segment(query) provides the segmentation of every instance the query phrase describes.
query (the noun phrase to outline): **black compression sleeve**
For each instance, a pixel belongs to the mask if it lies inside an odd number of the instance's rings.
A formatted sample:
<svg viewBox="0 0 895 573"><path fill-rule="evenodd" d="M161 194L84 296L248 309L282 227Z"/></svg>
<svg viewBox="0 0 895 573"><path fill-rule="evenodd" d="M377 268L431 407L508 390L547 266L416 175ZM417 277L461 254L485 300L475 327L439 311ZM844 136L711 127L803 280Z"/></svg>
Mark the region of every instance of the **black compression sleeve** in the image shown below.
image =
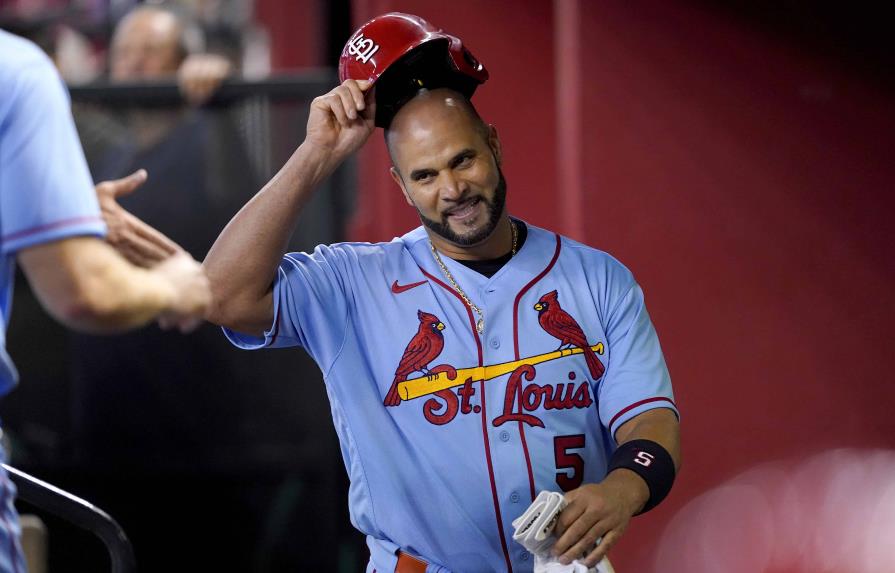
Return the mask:
<svg viewBox="0 0 895 573"><path fill-rule="evenodd" d="M674 462L668 451L661 445L654 441L643 439L636 439L624 443L618 447L610 459L606 475L616 469L625 468L635 472L643 478L647 484L650 492L650 497L644 506L637 515L647 512L657 506L667 495L671 489L675 478L675 471Z"/></svg>

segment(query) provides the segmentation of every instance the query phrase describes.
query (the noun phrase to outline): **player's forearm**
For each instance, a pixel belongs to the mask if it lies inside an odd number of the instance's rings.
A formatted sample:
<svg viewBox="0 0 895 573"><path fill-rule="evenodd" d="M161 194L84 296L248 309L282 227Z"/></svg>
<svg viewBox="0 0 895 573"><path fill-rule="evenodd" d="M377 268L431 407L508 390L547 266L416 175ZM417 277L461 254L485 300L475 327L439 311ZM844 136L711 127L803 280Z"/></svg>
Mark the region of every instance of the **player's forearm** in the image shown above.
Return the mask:
<svg viewBox="0 0 895 573"><path fill-rule="evenodd" d="M317 186L341 163L325 151L305 143L297 149L281 170L235 215L221 233L208 253L203 264L211 284L213 298L211 309L207 317L211 322L244 330L247 324L254 331L259 325L268 326L272 316L258 316L272 311L272 307L263 310L259 305L267 297L298 217Z"/></svg>
<svg viewBox="0 0 895 573"><path fill-rule="evenodd" d="M601 484L610 491L614 492L614 498L623 505L625 515L633 516L643 508L649 499L650 495L650 490L643 478L631 470L621 468L615 470L608 474Z"/></svg>
<svg viewBox="0 0 895 573"><path fill-rule="evenodd" d="M653 441L659 444L668 451L674 461L675 471L679 471L682 459L681 455L680 432L679 423L675 414L670 408L658 408L642 413L624 424L616 431L616 438L619 444L638 439L644 439Z"/></svg>
<svg viewBox="0 0 895 573"><path fill-rule="evenodd" d="M171 283L154 272L131 266L101 240L92 238L74 238L32 248L19 254L19 259L32 287L45 309L63 324L76 330L94 333L112 333L143 325L172 307L176 293Z"/></svg>
<svg viewBox="0 0 895 573"><path fill-rule="evenodd" d="M674 466L674 470L670 475L672 476L678 472L681 462L681 456L679 423L674 412L666 407L644 412L621 426L615 434L620 446L633 440L648 440L658 444L667 451ZM630 515L640 512L651 498L651 489L657 484L649 485L645 477L629 468L642 469L637 466L618 467L609 473L603 483L612 487L616 490ZM660 455L653 463L662 463ZM672 485L668 481L666 486ZM655 479L654 475L649 479Z"/></svg>

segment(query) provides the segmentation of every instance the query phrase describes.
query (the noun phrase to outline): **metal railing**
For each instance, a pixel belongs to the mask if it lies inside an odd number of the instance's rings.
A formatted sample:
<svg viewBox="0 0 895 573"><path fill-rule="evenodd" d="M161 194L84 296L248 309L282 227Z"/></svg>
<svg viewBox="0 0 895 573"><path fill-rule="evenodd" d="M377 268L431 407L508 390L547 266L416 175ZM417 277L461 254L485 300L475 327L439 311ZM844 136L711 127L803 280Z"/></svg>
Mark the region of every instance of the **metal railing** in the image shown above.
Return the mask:
<svg viewBox="0 0 895 573"><path fill-rule="evenodd" d="M103 510L72 494L10 466L2 465L17 488L19 498L40 509L63 519L96 535L105 545L110 557L113 573L135 573L136 563L132 546L121 526Z"/></svg>
<svg viewBox="0 0 895 573"><path fill-rule="evenodd" d="M294 150L295 136L303 133L307 118L307 108L312 99L327 92L337 84L338 78L335 70L327 68L317 68L287 73L276 74L261 80L226 79L215 91L211 98L201 106L203 112L212 115L227 114L237 130L251 166L259 176L261 185L272 177ZM77 105L102 109L106 112L146 110L183 110L186 102L174 78L162 79L124 82L101 79L88 84L69 87L72 102ZM290 142L284 156L278 148L285 141ZM282 112L291 105L296 106L291 114Z"/></svg>
<svg viewBox="0 0 895 573"><path fill-rule="evenodd" d="M263 97L270 100L290 100L303 99L310 100L328 91L337 84L338 78L334 70L326 68L318 68L287 74L280 74L256 81L233 79L225 80L210 99L208 105L217 105L251 97ZM155 103L159 105L168 105L181 104L184 100L175 81L171 80L128 82L100 80L89 84L69 87L73 101L101 103L106 106L126 106L136 104L145 105Z"/></svg>

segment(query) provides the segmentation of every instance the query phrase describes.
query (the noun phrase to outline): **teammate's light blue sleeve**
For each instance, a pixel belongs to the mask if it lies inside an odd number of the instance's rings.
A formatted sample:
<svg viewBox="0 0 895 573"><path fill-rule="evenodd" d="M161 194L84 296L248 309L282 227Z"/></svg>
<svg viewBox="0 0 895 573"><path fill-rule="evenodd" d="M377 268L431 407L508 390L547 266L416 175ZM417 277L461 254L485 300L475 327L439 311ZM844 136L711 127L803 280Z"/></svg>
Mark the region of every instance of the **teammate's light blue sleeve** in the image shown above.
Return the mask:
<svg viewBox="0 0 895 573"><path fill-rule="evenodd" d="M337 357L344 341L348 326L349 316L347 290L343 279L347 262L352 255L339 245L330 246L320 245L311 253L291 253L286 255L281 262L274 285L274 317L271 327L260 337L238 333L225 328L224 333L233 344L243 349L254 349L268 347L303 346L316 361L325 374Z"/></svg>
<svg viewBox="0 0 895 573"><path fill-rule="evenodd" d="M105 231L94 189L72 119L68 94L50 59L33 43L0 30L0 395L10 391L17 379L16 369L5 350L5 330L11 312L15 255L24 248L76 235L103 235Z"/></svg>
<svg viewBox="0 0 895 573"><path fill-rule="evenodd" d="M8 49L20 51L16 59L0 56L0 123L0 249L5 256L27 247L75 235L103 235L105 231L93 185L71 115L68 94L51 62L32 45L23 43Z"/></svg>
<svg viewBox="0 0 895 573"><path fill-rule="evenodd" d="M609 315L606 336L611 353L605 374L599 388L599 410L601 421L610 430L612 437L620 425L640 413L658 407L668 407L678 413L674 404L670 378L657 335L645 307L643 293L639 286L635 283L625 292Z"/></svg>

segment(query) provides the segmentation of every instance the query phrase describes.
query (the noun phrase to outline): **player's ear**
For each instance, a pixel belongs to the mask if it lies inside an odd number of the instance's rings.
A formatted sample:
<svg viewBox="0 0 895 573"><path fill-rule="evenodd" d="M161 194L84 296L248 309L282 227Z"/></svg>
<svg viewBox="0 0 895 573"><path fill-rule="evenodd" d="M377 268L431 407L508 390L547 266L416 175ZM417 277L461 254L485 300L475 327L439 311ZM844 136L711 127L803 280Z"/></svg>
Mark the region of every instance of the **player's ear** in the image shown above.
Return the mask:
<svg viewBox="0 0 895 573"><path fill-rule="evenodd" d="M502 151L497 129L493 124L488 124L488 143L498 165L501 165L502 161Z"/></svg>
<svg viewBox="0 0 895 573"><path fill-rule="evenodd" d="M406 189L402 177L397 169L394 165L390 167L389 172L392 178L399 187L405 197L405 199L410 206L415 206L411 199Z"/></svg>

